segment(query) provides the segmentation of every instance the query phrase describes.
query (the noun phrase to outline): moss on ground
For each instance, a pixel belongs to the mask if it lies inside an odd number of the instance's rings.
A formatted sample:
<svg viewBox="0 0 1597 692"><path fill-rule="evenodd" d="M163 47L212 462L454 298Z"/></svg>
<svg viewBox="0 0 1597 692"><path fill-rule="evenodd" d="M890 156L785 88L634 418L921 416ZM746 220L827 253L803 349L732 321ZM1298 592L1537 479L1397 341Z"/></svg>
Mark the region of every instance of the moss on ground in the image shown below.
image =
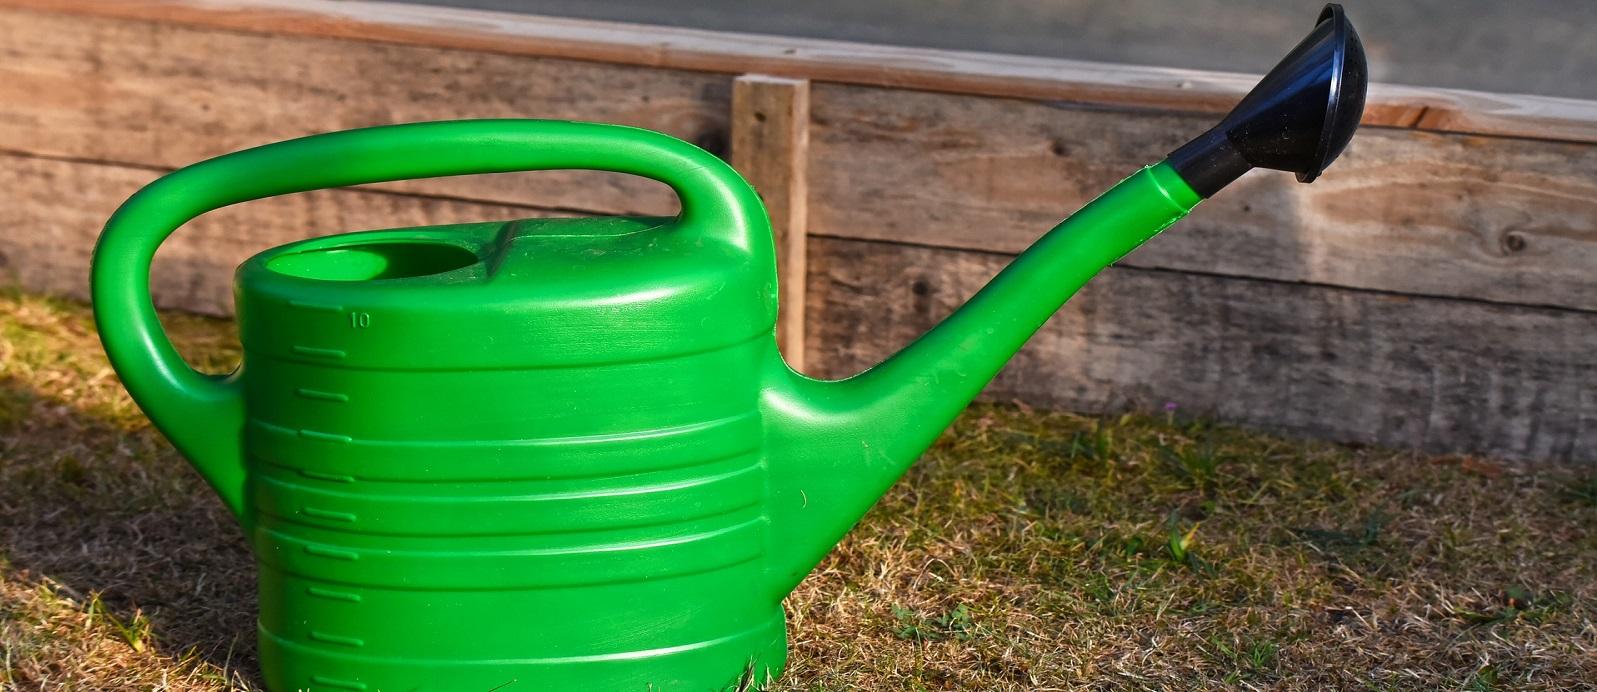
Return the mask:
<svg viewBox="0 0 1597 692"><path fill-rule="evenodd" d="M1093 688L1458 689L1577 688L1597 679L1597 478L1591 465L1520 467L1472 457L1427 458L1406 453L1291 441L1173 416L1096 418L983 403L964 415L788 602L794 650L789 675L773 687L784 690L1059 689ZM86 307L7 292L0 295L0 690L254 690L253 569L241 536L217 501L132 406L102 357ZM224 370L239 354L228 322L170 314L168 324L185 354L210 370Z"/></svg>

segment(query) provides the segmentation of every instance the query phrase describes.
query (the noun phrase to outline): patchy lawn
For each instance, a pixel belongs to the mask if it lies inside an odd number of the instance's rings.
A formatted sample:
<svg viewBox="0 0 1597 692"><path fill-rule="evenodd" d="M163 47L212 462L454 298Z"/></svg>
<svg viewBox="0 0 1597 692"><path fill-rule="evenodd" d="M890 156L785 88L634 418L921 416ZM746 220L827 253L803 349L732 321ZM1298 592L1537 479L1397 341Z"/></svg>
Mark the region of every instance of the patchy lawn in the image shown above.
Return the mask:
<svg viewBox="0 0 1597 692"><path fill-rule="evenodd" d="M1507 689L1587 687L1597 676L1597 466L1522 468L1477 458L1425 458L1406 453L1289 441L1177 417L1098 418L981 404L969 411L789 601L794 656L783 690L1056 689L1080 688ZM148 426L105 363L84 306L0 293L0 690L254 690L253 569L240 533L201 482ZM172 314L168 323L185 354L211 370L223 370L238 357L231 324Z"/></svg>

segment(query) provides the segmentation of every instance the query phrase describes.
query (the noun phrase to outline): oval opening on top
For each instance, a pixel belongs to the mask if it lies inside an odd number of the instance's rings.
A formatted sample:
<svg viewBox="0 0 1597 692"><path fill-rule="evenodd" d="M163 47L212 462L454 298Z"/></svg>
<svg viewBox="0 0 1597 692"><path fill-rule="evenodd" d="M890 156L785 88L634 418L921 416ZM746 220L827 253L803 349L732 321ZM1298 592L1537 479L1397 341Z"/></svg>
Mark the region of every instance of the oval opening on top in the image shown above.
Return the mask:
<svg viewBox="0 0 1597 692"><path fill-rule="evenodd" d="M275 272L301 278L334 281L360 281L409 278L439 274L470 266L478 261L477 255L466 249L452 244L420 241L401 241L337 246L303 251L276 257L267 262L267 267Z"/></svg>

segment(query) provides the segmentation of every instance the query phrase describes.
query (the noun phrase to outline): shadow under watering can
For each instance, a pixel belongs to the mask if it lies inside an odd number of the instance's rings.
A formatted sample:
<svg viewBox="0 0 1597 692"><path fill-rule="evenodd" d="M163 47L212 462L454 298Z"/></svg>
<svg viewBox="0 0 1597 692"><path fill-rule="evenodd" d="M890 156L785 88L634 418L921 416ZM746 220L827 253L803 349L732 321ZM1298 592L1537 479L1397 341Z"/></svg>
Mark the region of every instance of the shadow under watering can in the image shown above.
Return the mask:
<svg viewBox="0 0 1597 692"><path fill-rule="evenodd" d="M1252 167L1280 169L1311 182L1345 147L1362 113L1367 71L1359 40L1340 9L1332 4L1309 35L1218 126L1129 177L1046 234L943 323L882 364L844 381L816 381L789 370L775 347L776 283L770 224L754 191L723 161L679 139L636 128L564 121L494 120L410 124L312 136L226 155L171 173L137 193L110 219L95 251L92 280L96 321L111 360L134 399L217 491L245 529L259 564L260 660L273 690L494 689L514 680L528 689L718 689L749 674L759 680L782 670L787 653L781 601L1053 313L1084 283ZM671 186L682 202L676 218L543 219L350 233L285 245L254 256L236 272L237 310L245 356L235 373L216 378L191 371L162 332L148 290L150 261L163 238L197 215L233 203L316 189L423 177L549 169L590 169L646 176Z"/></svg>

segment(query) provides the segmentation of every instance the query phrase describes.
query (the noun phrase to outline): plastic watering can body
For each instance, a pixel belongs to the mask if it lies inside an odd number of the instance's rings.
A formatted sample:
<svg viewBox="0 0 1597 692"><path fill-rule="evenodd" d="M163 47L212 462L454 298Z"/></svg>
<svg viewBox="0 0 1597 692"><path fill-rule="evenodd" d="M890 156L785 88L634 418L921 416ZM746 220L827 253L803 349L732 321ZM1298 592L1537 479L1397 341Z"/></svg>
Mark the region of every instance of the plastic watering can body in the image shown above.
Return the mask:
<svg viewBox="0 0 1597 692"><path fill-rule="evenodd" d="M259 563L260 660L273 690L554 689L717 690L777 674L787 653L781 601L1064 301L1096 273L1187 213L1206 193L1234 161L1211 146L1138 171L1046 235L945 322L884 364L846 381L817 381L790 371L775 346L776 282L769 223L754 191L720 159L677 139L635 128L561 121L489 120L404 125L319 135L231 154L172 173L136 194L109 221L95 254L92 280L97 324L111 362L136 401L208 481L242 524ZM237 271L237 309L244 354L237 372L217 378L190 371L162 332L148 292L150 260L161 241L193 217L228 204L319 188L444 175L571 168L649 176L674 188L683 206L676 218L535 219L332 235L267 250Z"/></svg>
<svg viewBox="0 0 1597 692"><path fill-rule="evenodd" d="M665 135L618 126L548 121L477 121L411 125L338 133L262 147L202 163L157 182L130 201L109 224L94 265L96 312L107 347L130 391L236 512L259 561L261 663L271 689L492 689L513 680L534 689L697 689L734 683L750 666L777 671L786 656L780 594L769 588L770 520L761 388L774 353L775 284L769 227L756 197L739 176L709 154ZM245 357L230 378L204 378L184 368L150 319L140 271L165 231L210 207L302 189L430 175L559 167L635 172L672 184L684 203L678 219L537 219L334 235L274 248L246 261L236 273L237 311Z"/></svg>
<svg viewBox="0 0 1597 692"><path fill-rule="evenodd" d="M755 270L739 249L694 240L691 231L659 220L535 220L337 236L272 250L245 263L239 273L239 319L244 347L245 520L260 564L262 662L284 690L335 680L397 690L428 680L439 689L489 689L514 679L538 689L709 687L733 682L751 660L779 668L786 643L778 597L761 588L770 554L763 435L758 405L762 367L773 356L768 273ZM445 267L398 257L450 258Z"/></svg>
<svg viewBox="0 0 1597 692"><path fill-rule="evenodd" d="M724 163L686 143L653 132L598 124L523 120L426 123L328 134L244 151L181 170L141 191L110 221L94 261L96 314L108 351L136 400L213 485L244 527L259 563L261 661L272 689L489 689L513 679L545 689L711 689L780 671L786 652L781 600L956 415L1029 334L1095 271L1173 221L1199 200L1167 166L1140 171L981 294L947 326L873 372L842 382L813 381L786 368L775 348L775 268L768 222L754 192ZM211 207L303 189L430 175L559 166L640 173L674 186L684 205L678 218L533 219L333 235L273 248L246 261L236 273L237 313L245 356L235 374L213 379L189 371L159 331L145 291L149 258L165 233Z"/></svg>

